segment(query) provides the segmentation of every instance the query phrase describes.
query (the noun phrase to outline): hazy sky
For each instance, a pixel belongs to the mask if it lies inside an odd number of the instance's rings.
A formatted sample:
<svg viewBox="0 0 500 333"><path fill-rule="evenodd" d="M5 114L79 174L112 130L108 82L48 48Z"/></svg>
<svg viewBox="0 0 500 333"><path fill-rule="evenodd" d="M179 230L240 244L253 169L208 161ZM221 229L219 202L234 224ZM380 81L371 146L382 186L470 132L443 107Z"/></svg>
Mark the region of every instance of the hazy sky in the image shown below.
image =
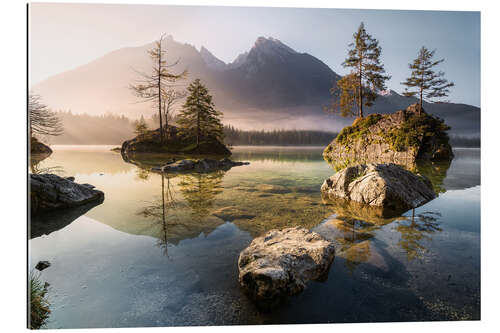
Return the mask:
<svg viewBox="0 0 500 333"><path fill-rule="evenodd" d="M387 85L400 93L404 89L400 84L409 73L408 64L416 55L422 44L431 49L437 48L436 56L447 60L440 67L456 85L449 99L453 101L480 106L480 12L394 11L374 10L266 8L230 7L189 7L158 5L36 4L30 4L30 40L31 84L36 83L48 77L84 64L109 52L123 47L144 45L154 40L164 33L173 35L175 40L195 45L198 49L203 45L224 62L231 62L239 54L250 49L258 36L277 38L299 52L306 52L320 59L341 75L347 72L341 65L346 56L347 46L360 22L364 21L367 31L379 40L382 49L382 57L386 70L393 77Z"/></svg>

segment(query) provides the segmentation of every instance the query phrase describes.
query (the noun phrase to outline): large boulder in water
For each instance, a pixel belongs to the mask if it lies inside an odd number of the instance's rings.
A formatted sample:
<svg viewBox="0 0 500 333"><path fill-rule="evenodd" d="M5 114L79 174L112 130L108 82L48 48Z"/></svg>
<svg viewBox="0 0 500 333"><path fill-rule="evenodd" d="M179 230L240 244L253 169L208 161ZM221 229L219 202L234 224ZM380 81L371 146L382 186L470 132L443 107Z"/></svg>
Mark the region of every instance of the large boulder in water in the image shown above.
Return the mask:
<svg viewBox="0 0 500 333"><path fill-rule="evenodd" d="M395 164L363 164L345 168L324 181L321 190L323 197L334 200L338 199L355 201L370 206L381 207L399 213L419 206L435 198L436 196L431 183L426 177L415 174Z"/></svg>
<svg viewBox="0 0 500 333"><path fill-rule="evenodd" d="M334 245L316 233L300 227L277 230L272 230L260 237L255 238L248 247L240 253L238 264L239 270L239 280L242 287L257 304L264 307L270 307L276 305L284 297L302 292L309 280L321 280L326 278L335 254Z"/></svg>
<svg viewBox="0 0 500 333"><path fill-rule="evenodd" d="M104 200L104 192L95 189L91 184L80 184L76 183L70 178L65 178L52 174L30 174L30 196L31 210L32 214L37 214L41 212L70 208L80 206L91 202Z"/></svg>

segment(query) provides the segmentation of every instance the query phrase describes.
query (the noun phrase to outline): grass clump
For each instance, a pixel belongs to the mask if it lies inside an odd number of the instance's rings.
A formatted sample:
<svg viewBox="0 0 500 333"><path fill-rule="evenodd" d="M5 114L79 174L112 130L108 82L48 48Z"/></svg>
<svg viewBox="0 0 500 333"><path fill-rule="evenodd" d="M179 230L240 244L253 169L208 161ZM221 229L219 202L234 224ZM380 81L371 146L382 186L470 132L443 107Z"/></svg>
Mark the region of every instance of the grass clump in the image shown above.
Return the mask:
<svg viewBox="0 0 500 333"><path fill-rule="evenodd" d="M29 272L29 306L30 316L29 329L36 329L43 328L46 324L50 314L50 305L46 297L47 289L40 279L39 275L33 272Z"/></svg>
<svg viewBox="0 0 500 333"><path fill-rule="evenodd" d="M373 114L366 117L356 119L351 126L344 127L335 140L340 144L346 146L350 143L358 140L363 138L369 131L369 127L377 123L383 116L379 114Z"/></svg>
<svg viewBox="0 0 500 333"><path fill-rule="evenodd" d="M445 132L451 128L440 119L424 113L421 114L412 116L399 126L388 131L380 132L380 134L393 150L400 152L405 150L408 147L417 147L423 144L425 145L430 139L434 137L440 142L448 142L448 134Z"/></svg>

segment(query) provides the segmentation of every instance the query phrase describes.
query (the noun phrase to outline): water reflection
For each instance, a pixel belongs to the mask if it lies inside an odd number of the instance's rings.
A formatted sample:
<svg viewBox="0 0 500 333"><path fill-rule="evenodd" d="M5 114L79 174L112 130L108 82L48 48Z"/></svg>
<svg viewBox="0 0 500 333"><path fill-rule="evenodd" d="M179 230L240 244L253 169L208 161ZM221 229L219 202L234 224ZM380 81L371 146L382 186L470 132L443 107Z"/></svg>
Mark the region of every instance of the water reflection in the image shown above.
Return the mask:
<svg viewBox="0 0 500 333"><path fill-rule="evenodd" d="M215 172L207 173L200 173L184 174L180 175L179 189L192 211L191 216L195 221L200 221L207 217L213 207L216 196L221 193L223 189L221 185L225 172L220 170Z"/></svg>
<svg viewBox="0 0 500 333"><path fill-rule="evenodd" d="M162 249L164 254L168 257L168 237L167 214L176 207L176 202L174 196L172 187L170 182L170 178L166 177L161 173L161 199L155 202L151 202L148 206L144 207L138 214L146 218L151 218L162 227L158 235L157 246Z"/></svg>
<svg viewBox="0 0 500 333"><path fill-rule="evenodd" d="M43 235L47 235L64 228L70 224L79 217L85 214L90 210L103 203L104 197L103 199L91 202L84 205L72 208L39 214L36 216L31 216L29 226L29 237L30 239L42 236Z"/></svg>
<svg viewBox="0 0 500 333"><path fill-rule="evenodd" d="M430 235L441 231L439 218L441 217L441 214L437 212L426 212L419 214L415 217L415 211L413 208L411 219L404 221L398 221L396 229L401 235L401 239L398 244L406 253L409 261L413 260L417 258L421 258L426 251L424 244L425 241L430 241L431 239Z"/></svg>
<svg viewBox="0 0 500 333"><path fill-rule="evenodd" d="M30 172L33 174L46 174L50 173L55 174L63 174L64 170L62 166L44 166L41 162L48 158L51 154L31 154L29 159L30 167Z"/></svg>

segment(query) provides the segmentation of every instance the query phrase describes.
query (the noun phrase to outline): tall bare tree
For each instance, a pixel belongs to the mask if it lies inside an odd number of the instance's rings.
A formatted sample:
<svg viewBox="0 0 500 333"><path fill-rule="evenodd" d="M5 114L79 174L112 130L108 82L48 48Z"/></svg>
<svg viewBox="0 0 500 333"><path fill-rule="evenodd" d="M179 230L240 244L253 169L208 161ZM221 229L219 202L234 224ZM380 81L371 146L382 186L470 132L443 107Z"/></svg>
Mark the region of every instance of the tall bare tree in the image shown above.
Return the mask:
<svg viewBox="0 0 500 333"><path fill-rule="evenodd" d="M145 102L153 102L154 107L157 107L160 121L160 140L162 144L164 141L164 132L162 120L162 115L163 99L165 95L165 91L176 81L185 77L188 74L186 70L179 74L172 74L168 69L178 64L178 60L171 64L167 64L166 57L166 52L164 49L164 35L162 35L159 40L155 42L155 46L148 51L153 63L151 74L139 73L143 78L136 84L130 86L130 88L134 94Z"/></svg>
<svg viewBox="0 0 500 333"><path fill-rule="evenodd" d="M29 93L28 100L28 109L29 129L29 133L30 139L35 135L44 135L57 136L63 134L63 126L61 121L57 114L49 109L47 105L46 105L41 102L41 98L38 94Z"/></svg>
<svg viewBox="0 0 500 333"><path fill-rule="evenodd" d="M168 141L168 128L169 122L173 117L175 104L187 96L187 92L183 90L178 90L174 88L170 88L163 92L163 97L162 99L163 103L162 107L163 111L163 116L165 121L166 135Z"/></svg>

